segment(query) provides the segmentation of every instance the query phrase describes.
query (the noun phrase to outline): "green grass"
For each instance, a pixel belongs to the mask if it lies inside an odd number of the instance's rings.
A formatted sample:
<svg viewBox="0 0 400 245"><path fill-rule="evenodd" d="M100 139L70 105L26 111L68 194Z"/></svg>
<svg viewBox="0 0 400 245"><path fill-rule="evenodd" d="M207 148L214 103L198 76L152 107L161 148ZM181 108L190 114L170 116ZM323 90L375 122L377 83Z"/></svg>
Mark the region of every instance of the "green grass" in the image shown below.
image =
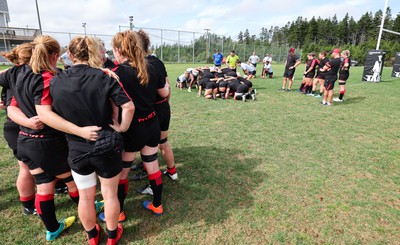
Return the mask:
<svg viewBox="0 0 400 245"><path fill-rule="evenodd" d="M128 219L124 224L125 231L121 244L317 244L321 243L330 244L397 244L400 240L400 119L399 104L400 79L390 78L391 68L384 68L383 82L377 84L361 82L362 67L352 67L344 102L331 107L321 106L319 100L293 92L288 93L277 91L282 81L283 65L274 65L275 79L253 79L254 86L259 92L257 101L241 102L230 100L224 101L220 100L214 101L196 97L196 92L189 93L172 87L172 117L169 140L172 144L178 169L179 181L174 182L164 177L164 199L165 214L158 218L142 209L141 203L148 198L136 194L134 189L148 182L130 183L130 191L125 205ZM18 170L16 162L1 136L0 175L0 244L29 244L44 243L44 228L38 217L26 217L21 214L17 191L14 184ZM85 244L85 236L79 221L52 244ZM56 201L58 218L77 213L75 205L66 197L57 196ZM194 65L176 65L166 65L171 82L187 68ZM297 89L300 83L302 67L297 70L293 88ZM1 123L5 113L1 112Z"/></svg>

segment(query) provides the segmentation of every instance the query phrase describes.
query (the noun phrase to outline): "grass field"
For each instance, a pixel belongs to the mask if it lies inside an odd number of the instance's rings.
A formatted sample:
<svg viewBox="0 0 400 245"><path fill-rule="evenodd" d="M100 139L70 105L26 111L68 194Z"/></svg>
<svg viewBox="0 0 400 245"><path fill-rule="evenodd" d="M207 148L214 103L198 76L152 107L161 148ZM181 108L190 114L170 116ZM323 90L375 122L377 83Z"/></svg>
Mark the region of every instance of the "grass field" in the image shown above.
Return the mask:
<svg viewBox="0 0 400 245"><path fill-rule="evenodd" d="M125 204L128 219L124 224L125 232L120 244L390 244L400 244L400 118L399 103L400 79L390 78L391 68L385 68L382 83L361 82L362 67L352 67L344 102L329 107L319 105L320 100L294 92L278 92L282 82L283 65L274 65L275 79L253 79L254 86L258 91L257 100L244 103L231 100L208 100L197 97L195 92L190 93L173 88L171 102L173 112L169 138L175 154L179 177L176 183L164 177L164 216L157 217L142 209L141 202L149 198L135 193L135 189L148 181L130 182L130 191ZM16 162L2 137L0 147L0 244L45 244L44 227L37 217L26 217L21 214L17 191L14 185L18 170ZM85 244L85 234L79 221L52 244ZM77 214L75 205L65 196L56 196L57 213L59 218ZM171 82L191 64L179 65L166 65ZM299 67L293 88L298 89L303 67ZM1 123L5 118L5 113L1 112Z"/></svg>

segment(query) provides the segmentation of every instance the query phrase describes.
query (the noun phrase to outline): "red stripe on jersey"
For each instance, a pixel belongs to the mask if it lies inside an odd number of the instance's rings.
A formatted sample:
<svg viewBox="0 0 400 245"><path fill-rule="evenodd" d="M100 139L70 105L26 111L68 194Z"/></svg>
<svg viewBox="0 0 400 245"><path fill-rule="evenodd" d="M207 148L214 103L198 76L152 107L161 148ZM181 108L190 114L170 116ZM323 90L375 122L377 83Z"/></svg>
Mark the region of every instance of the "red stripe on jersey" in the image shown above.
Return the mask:
<svg viewBox="0 0 400 245"><path fill-rule="evenodd" d="M316 65L316 59L313 59L312 62L311 67L314 69Z"/></svg>
<svg viewBox="0 0 400 245"><path fill-rule="evenodd" d="M129 95L124 88L123 84L121 83L119 79L116 79L119 84L124 92L131 101L132 101L132 99ZM111 70L113 71L114 73L118 68L118 66L117 66Z"/></svg>
<svg viewBox="0 0 400 245"><path fill-rule="evenodd" d="M40 105L51 105L52 103L52 99L50 93L50 82L54 75L48 71L46 71L42 73L43 83L43 89L42 96L41 100Z"/></svg>
<svg viewBox="0 0 400 245"><path fill-rule="evenodd" d="M332 67L330 63L328 62L326 62L325 65L326 66L329 68L331 68Z"/></svg>
<svg viewBox="0 0 400 245"><path fill-rule="evenodd" d="M16 101L14 96L13 95L11 102L10 101L10 106L13 106L18 107L18 105L17 101Z"/></svg>

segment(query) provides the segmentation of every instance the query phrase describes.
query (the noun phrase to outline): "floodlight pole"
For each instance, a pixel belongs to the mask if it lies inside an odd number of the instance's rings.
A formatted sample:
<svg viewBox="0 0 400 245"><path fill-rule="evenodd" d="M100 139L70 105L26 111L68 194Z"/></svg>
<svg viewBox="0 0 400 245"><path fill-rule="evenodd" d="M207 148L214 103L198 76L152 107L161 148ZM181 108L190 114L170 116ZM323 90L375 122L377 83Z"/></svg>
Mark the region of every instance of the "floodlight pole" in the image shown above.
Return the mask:
<svg viewBox="0 0 400 245"><path fill-rule="evenodd" d="M378 38L376 49L377 50L379 50L381 38L382 37L382 33L385 19L387 10L388 0L386 0L385 3L384 11L383 12L381 24L379 33Z"/></svg>
<svg viewBox="0 0 400 245"><path fill-rule="evenodd" d="M209 49L208 44L209 46L209 33L210 29L207 28L203 30L207 31L206 32L207 39L206 42L206 53L205 51L206 55L206 64L208 61L209 54L208 56Z"/></svg>
<svg viewBox="0 0 400 245"><path fill-rule="evenodd" d="M38 19L39 29L40 35L42 35L42 29L40 15L39 11L38 2L39 1L35 0L36 6L37 15Z"/></svg>
<svg viewBox="0 0 400 245"><path fill-rule="evenodd" d="M134 25L133 22L133 16L129 16L129 24L130 30L133 30Z"/></svg>
<svg viewBox="0 0 400 245"><path fill-rule="evenodd" d="M84 34L86 37L86 23L82 23L82 27L84 28Z"/></svg>

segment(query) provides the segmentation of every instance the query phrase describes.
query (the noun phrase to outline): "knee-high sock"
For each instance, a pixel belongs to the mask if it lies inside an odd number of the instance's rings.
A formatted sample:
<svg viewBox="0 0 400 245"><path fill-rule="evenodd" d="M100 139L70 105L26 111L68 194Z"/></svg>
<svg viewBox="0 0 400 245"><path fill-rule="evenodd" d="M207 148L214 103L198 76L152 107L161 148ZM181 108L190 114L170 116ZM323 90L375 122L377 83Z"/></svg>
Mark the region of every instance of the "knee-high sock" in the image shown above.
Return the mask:
<svg viewBox="0 0 400 245"><path fill-rule="evenodd" d="M128 185L128 180L126 179L124 179L119 181L118 190L118 197L120 204L120 212L124 211L123 206L124 208L124 201L127 195L129 186Z"/></svg>
<svg viewBox="0 0 400 245"><path fill-rule="evenodd" d="M346 91L346 89L340 91L339 99L342 100Z"/></svg>
<svg viewBox="0 0 400 245"><path fill-rule="evenodd" d="M158 172L151 174L149 174L148 178L150 182L151 187L153 191L154 196L153 197L153 204L156 208L157 207L161 205L162 192L163 186L162 174L161 171L158 171Z"/></svg>
<svg viewBox="0 0 400 245"><path fill-rule="evenodd" d="M55 212L54 198L54 194L43 195L37 194L36 193L35 204L37 212L42 220L48 231L53 232L59 229L60 225L57 220Z"/></svg>
<svg viewBox="0 0 400 245"><path fill-rule="evenodd" d="M34 207L35 205L35 195L33 195L29 197L24 197L20 196L20 200L22 205L24 206L22 207L28 208L29 208L29 209Z"/></svg>
<svg viewBox="0 0 400 245"><path fill-rule="evenodd" d="M79 203L79 191L77 190L74 192L68 192L69 195L72 200L77 204Z"/></svg>

